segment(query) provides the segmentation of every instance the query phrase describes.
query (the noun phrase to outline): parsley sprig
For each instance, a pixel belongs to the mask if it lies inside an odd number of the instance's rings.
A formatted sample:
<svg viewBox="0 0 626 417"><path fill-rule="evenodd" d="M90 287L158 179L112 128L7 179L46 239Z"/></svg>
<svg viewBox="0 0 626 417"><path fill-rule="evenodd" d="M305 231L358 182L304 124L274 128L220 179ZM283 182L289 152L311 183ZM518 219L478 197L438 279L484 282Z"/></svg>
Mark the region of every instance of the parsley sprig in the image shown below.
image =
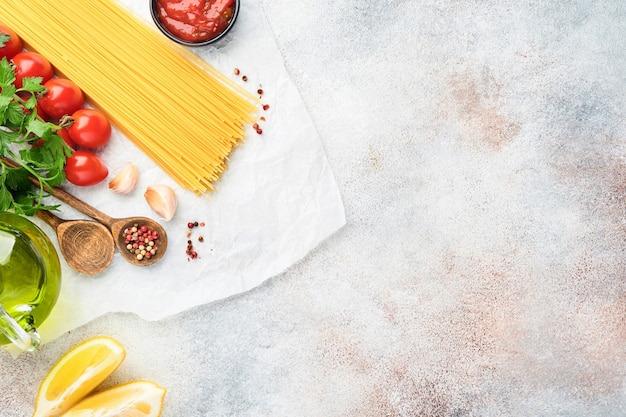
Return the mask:
<svg viewBox="0 0 626 417"><path fill-rule="evenodd" d="M30 215L41 209L50 210L59 207L46 205L40 203L48 194L47 190L51 187L59 185L65 181L64 165L67 157L71 156L72 151L57 133L61 126L43 120L36 112L37 96L45 90L41 77L23 78L23 87L15 88L15 71L5 56L0 62L0 211L14 211L19 214ZM35 178L40 185L35 188L29 177Z"/></svg>
<svg viewBox="0 0 626 417"><path fill-rule="evenodd" d="M11 37L10 35L4 33L0 33L0 47L4 47Z"/></svg>

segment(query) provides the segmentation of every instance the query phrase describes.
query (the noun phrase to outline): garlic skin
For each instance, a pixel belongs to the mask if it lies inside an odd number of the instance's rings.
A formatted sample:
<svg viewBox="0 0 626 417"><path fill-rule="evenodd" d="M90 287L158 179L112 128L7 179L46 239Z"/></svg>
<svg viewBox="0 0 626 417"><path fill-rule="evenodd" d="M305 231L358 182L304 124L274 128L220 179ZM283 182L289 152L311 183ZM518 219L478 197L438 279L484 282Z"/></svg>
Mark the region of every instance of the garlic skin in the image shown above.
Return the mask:
<svg viewBox="0 0 626 417"><path fill-rule="evenodd" d="M132 163L130 163L125 167L109 182L108 186L110 190L116 193L121 194L127 194L134 190L138 180L139 174L137 167Z"/></svg>
<svg viewBox="0 0 626 417"><path fill-rule="evenodd" d="M170 186L163 184L156 184L147 187L144 196L148 204L155 213L160 216L161 219L168 221L172 219L177 209L177 197L174 191Z"/></svg>

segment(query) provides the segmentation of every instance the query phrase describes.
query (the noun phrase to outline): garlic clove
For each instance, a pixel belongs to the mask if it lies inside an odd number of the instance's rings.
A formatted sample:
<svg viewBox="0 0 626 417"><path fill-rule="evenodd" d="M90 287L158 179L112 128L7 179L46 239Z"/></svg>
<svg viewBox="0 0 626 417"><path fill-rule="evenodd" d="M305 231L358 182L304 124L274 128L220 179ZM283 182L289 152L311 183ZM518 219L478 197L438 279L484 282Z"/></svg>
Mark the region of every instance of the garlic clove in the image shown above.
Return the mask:
<svg viewBox="0 0 626 417"><path fill-rule="evenodd" d="M137 167L132 163L130 163L125 167L109 182L108 186L110 190L119 194L126 194L131 192L135 187L137 183L139 174Z"/></svg>
<svg viewBox="0 0 626 417"><path fill-rule="evenodd" d="M160 216L163 220L168 221L172 219L177 209L177 198L175 192L170 186L163 184L157 184L147 187L144 196L148 204L155 213Z"/></svg>

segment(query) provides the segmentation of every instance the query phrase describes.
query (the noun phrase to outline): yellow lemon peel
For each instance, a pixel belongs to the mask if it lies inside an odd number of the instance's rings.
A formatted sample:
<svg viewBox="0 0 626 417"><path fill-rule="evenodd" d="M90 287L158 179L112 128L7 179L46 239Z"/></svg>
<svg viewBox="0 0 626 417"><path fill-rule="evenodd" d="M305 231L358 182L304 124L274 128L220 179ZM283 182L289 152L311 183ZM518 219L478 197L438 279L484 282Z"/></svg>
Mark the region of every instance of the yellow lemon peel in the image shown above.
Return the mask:
<svg viewBox="0 0 626 417"><path fill-rule="evenodd" d="M94 416L103 417L159 417L162 411L164 398L166 393L166 389L151 381L141 380L135 381L115 386L106 390L92 394L61 415L61 417L90 417Z"/></svg>
<svg viewBox="0 0 626 417"><path fill-rule="evenodd" d="M37 393L35 410L32 417L56 417L71 408L93 390L121 365L125 358L126 352L123 346L116 340L107 336L97 336L78 344L61 357L44 378Z"/></svg>

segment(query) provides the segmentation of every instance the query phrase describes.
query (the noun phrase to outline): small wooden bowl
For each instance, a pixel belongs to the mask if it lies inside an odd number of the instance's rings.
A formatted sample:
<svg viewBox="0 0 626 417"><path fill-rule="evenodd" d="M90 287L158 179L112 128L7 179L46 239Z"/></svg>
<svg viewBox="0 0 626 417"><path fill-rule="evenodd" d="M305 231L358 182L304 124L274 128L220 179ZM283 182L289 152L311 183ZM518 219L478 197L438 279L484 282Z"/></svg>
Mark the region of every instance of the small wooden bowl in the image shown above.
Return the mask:
<svg viewBox="0 0 626 417"><path fill-rule="evenodd" d="M134 218L114 219L110 225L110 229L115 239L115 242L119 252L129 263L139 266L149 266L157 262L163 257L166 252L168 242L167 235L163 227L157 222L149 218L143 217L136 217ZM139 258L127 248L127 243L125 239L125 230L129 230L135 227L140 227L145 226L151 230L155 230L159 232L159 236L155 245L157 248L155 255L150 258L137 259Z"/></svg>

